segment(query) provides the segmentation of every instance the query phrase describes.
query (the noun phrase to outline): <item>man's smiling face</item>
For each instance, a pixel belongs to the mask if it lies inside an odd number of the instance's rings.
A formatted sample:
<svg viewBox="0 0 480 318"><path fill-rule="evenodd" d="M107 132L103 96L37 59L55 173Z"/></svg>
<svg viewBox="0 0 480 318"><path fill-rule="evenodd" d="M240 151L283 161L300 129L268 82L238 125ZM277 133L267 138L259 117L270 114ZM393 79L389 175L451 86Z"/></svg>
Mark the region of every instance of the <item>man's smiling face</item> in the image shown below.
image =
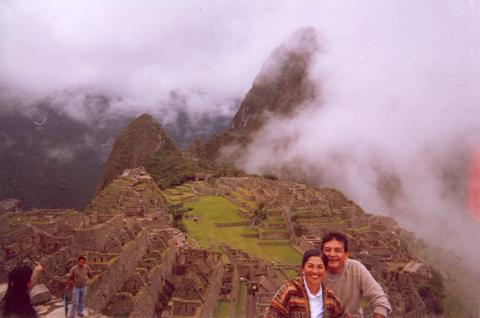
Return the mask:
<svg viewBox="0 0 480 318"><path fill-rule="evenodd" d="M323 248L323 253L327 256L329 261L328 264L328 271L334 274L338 273L342 271L345 265L345 263L348 257L348 252L346 252L343 242L334 239L324 243Z"/></svg>

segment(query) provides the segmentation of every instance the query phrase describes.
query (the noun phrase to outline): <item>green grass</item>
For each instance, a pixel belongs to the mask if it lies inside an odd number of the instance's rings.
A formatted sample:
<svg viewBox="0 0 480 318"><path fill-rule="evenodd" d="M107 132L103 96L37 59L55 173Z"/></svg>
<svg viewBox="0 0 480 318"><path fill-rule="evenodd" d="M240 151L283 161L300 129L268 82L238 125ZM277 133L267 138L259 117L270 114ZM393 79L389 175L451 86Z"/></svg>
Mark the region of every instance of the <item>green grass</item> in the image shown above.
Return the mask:
<svg viewBox="0 0 480 318"><path fill-rule="evenodd" d="M217 302L217 303L214 315L215 318L228 318L229 316L230 306L230 302L225 300L221 300Z"/></svg>
<svg viewBox="0 0 480 318"><path fill-rule="evenodd" d="M183 185L172 188L165 189L164 192L168 201L172 204L183 203L181 202L189 201L194 198L195 198L196 194L194 194L189 186L185 186Z"/></svg>
<svg viewBox="0 0 480 318"><path fill-rule="evenodd" d="M238 207L228 200L222 197L218 196L204 196L195 201L186 203L185 206L193 209L195 214L199 216L203 219L213 222L234 222L243 221L244 219L236 213ZM213 227L213 224L210 225Z"/></svg>
<svg viewBox="0 0 480 318"><path fill-rule="evenodd" d="M275 216L273 217L268 217L266 221L267 223L274 224L284 224L285 222L284 218L281 216Z"/></svg>
<svg viewBox="0 0 480 318"><path fill-rule="evenodd" d="M285 228L261 228L261 227L257 230L261 233L288 233L288 230Z"/></svg>
<svg viewBox="0 0 480 318"><path fill-rule="evenodd" d="M231 193L236 201L248 205L250 208L255 209L257 208L257 204L254 202L246 198L245 198L244 194L237 192L233 191Z"/></svg>
<svg viewBox="0 0 480 318"><path fill-rule="evenodd" d="M133 179L126 177L122 177L115 179L112 183L112 184L117 185L123 187L127 187L133 183L134 181Z"/></svg>
<svg viewBox="0 0 480 318"><path fill-rule="evenodd" d="M257 209L258 205L257 207L256 203L249 201L247 201L246 204L247 205L253 209Z"/></svg>
<svg viewBox="0 0 480 318"><path fill-rule="evenodd" d="M180 202L182 201L188 197L189 197L191 196L179 195L171 195L167 198L169 199L167 200Z"/></svg>
<svg viewBox="0 0 480 318"><path fill-rule="evenodd" d="M298 211L292 211L292 215L296 216L302 218L300 217L308 218L313 217L320 217L320 215L319 214L314 212L315 211L296 210Z"/></svg>
<svg viewBox="0 0 480 318"><path fill-rule="evenodd" d="M146 189L146 185L142 183L138 183L140 184L136 184L133 188L138 191L141 191Z"/></svg>
<svg viewBox="0 0 480 318"><path fill-rule="evenodd" d="M289 278L291 279L295 278L298 274L297 271L296 271L292 269L287 269L289 270L285 270L286 273Z"/></svg>
<svg viewBox="0 0 480 318"><path fill-rule="evenodd" d="M290 246L272 246L264 245L260 247L262 247L262 251L266 257L263 257L275 262L283 264L301 264L301 256L299 252Z"/></svg>
<svg viewBox="0 0 480 318"><path fill-rule="evenodd" d="M365 232L370 230L370 226L368 225L364 225L366 226L357 227L353 229L358 233L360 233Z"/></svg>
<svg viewBox="0 0 480 318"><path fill-rule="evenodd" d="M298 223L302 223L319 224L343 224L346 222L343 219L334 217L312 217L314 218L306 217L299 217L297 220Z"/></svg>
<svg viewBox="0 0 480 318"><path fill-rule="evenodd" d="M252 192L248 190L241 187L237 187L236 189L239 194L240 192L242 196L252 196L253 194Z"/></svg>
<svg viewBox="0 0 480 318"><path fill-rule="evenodd" d="M43 225L51 224L55 223L47 219L42 219L44 220L32 220L31 224L36 225Z"/></svg>
<svg viewBox="0 0 480 318"><path fill-rule="evenodd" d="M217 251L220 251L220 243L224 242L234 248L240 249L244 250L253 256L285 264L291 264L300 263L301 257L299 253L291 246L279 246L259 245L260 240L256 238L245 238L241 234L255 234L256 231L245 226L225 227L215 227L214 223L235 222L244 221L244 218L240 216L237 212L238 207L228 200L222 197L216 196L203 196L196 200L185 204L185 206L193 209L190 213L198 217L199 221L188 220L184 220L187 231L200 247L207 248L212 248Z"/></svg>
<svg viewBox="0 0 480 318"><path fill-rule="evenodd" d="M186 192L191 193L191 191L192 191L190 187L186 185L182 185L175 187L176 190L180 192Z"/></svg>
<svg viewBox="0 0 480 318"><path fill-rule="evenodd" d="M234 199L235 199L240 202L248 202L248 200L244 198L241 194L235 191L232 191L231 194L233 195Z"/></svg>

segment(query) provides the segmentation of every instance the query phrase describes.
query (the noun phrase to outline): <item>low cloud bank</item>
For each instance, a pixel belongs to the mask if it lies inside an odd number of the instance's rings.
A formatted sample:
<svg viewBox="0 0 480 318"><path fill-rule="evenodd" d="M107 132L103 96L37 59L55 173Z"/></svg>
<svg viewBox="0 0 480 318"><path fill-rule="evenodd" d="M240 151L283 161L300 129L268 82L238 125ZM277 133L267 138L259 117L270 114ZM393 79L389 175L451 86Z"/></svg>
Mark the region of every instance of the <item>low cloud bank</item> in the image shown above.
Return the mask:
<svg viewBox="0 0 480 318"><path fill-rule="evenodd" d="M338 188L359 203L368 212L393 216L399 220L400 224L430 242L457 250L459 245L474 251L480 236L480 225L467 210L472 152L480 148L480 92L474 88L480 86L480 62L475 56L480 52L478 24L472 20L476 13L467 11L473 3L445 4L433 13L427 6L414 9L408 1L403 4L396 4L397 16L385 6L381 15L363 10L364 15L371 14L369 19L358 20L352 25L357 31L337 29L338 33L322 35L326 44L311 69L311 77L318 85L321 97L294 118L274 118L260 131L245 153L237 160L237 164L248 171L260 173L268 171L313 184ZM480 256L470 252L465 258L469 264L480 264ZM363 36L348 37L352 32Z"/></svg>

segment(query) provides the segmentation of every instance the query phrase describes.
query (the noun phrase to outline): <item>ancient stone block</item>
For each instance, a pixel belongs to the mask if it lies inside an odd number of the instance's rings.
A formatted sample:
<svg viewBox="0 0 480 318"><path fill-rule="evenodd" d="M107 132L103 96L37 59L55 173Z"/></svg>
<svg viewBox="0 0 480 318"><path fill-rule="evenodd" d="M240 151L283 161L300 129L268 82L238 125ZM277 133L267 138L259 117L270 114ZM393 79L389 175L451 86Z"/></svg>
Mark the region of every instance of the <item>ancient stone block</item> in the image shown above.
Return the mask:
<svg viewBox="0 0 480 318"><path fill-rule="evenodd" d="M47 302L51 299L51 295L50 291L45 285L41 284L37 285L35 285L30 292L31 302L34 305Z"/></svg>
<svg viewBox="0 0 480 318"><path fill-rule="evenodd" d="M1 284L0 285L0 299L3 299L5 295L8 285L5 283Z"/></svg>

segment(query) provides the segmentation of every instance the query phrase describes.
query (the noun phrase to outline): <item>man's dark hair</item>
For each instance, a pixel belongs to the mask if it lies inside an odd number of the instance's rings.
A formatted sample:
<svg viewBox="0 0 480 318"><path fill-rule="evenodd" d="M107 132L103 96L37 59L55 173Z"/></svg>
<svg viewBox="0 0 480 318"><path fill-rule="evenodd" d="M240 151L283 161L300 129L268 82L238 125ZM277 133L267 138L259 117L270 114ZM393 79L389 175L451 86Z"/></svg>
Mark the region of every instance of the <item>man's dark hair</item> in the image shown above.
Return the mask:
<svg viewBox="0 0 480 318"><path fill-rule="evenodd" d="M77 261L79 261L83 259L85 262L86 260L87 259L83 256L79 256Z"/></svg>
<svg viewBox="0 0 480 318"><path fill-rule="evenodd" d="M321 258L326 269L328 266L328 258L320 249L316 248L312 249L311 249L305 252L302 259L302 268L304 267L310 257L321 257Z"/></svg>
<svg viewBox="0 0 480 318"><path fill-rule="evenodd" d="M343 234L338 232L331 232L327 234L322 238L321 247L320 249L323 251L324 244L330 241L335 240L336 240L343 243L344 247L344 251L347 252L349 251L348 246L348 241L347 237Z"/></svg>

